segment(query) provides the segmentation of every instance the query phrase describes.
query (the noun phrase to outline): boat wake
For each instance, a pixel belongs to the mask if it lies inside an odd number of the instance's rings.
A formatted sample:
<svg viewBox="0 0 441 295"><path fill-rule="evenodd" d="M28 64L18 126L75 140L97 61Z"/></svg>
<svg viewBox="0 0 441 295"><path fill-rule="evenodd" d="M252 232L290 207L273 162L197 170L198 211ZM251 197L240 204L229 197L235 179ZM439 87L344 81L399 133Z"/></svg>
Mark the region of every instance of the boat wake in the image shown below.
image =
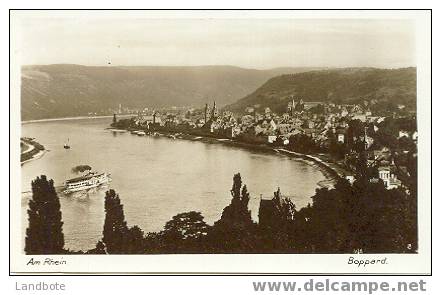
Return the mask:
<svg viewBox="0 0 441 295"><path fill-rule="evenodd" d="M102 185L88 189L85 190L72 192L68 193L64 193L65 196L80 201L88 201L90 197L96 194L104 192L109 189L110 185L108 184L102 184Z"/></svg>

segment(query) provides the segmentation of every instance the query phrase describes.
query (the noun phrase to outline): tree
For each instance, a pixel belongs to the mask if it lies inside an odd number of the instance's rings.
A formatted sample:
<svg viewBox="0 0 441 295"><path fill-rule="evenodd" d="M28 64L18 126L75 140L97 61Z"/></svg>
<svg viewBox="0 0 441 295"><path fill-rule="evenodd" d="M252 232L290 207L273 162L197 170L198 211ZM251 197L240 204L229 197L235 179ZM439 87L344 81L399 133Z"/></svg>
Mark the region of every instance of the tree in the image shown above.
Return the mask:
<svg viewBox="0 0 441 295"><path fill-rule="evenodd" d="M256 241L256 225L252 220L251 213L248 209L249 195L246 185L242 185L241 175L238 173L233 176L233 185L230 191L232 198L231 202L223 211L220 220L216 221L212 229L209 233L207 238L214 252L231 253L245 253L256 252L256 248L258 244Z"/></svg>
<svg viewBox="0 0 441 295"><path fill-rule="evenodd" d="M308 224L310 232L310 236L309 241L315 252L322 253L351 253L355 247L351 240L351 236L354 232L351 227L358 222L355 216L352 215L354 206L353 202L357 202L350 184L344 179L339 179L335 185L335 188L330 190L324 188L316 190L316 194L312 197L313 204L309 213L310 223Z"/></svg>
<svg viewBox="0 0 441 295"><path fill-rule="evenodd" d="M106 192L105 201L105 213L106 211L103 233L103 241L106 246L107 253L112 254L127 254L125 253L127 246L128 232L128 228L125 219L123 210L123 206L120 201L119 197L113 189Z"/></svg>
<svg viewBox="0 0 441 295"><path fill-rule="evenodd" d="M221 218L217 223L227 224L240 227L245 227L253 223L251 217L251 213L248 209L249 195L246 185L242 186L242 182L241 178L240 173L236 173L233 178L233 185L230 191L232 197L231 204L224 208Z"/></svg>
<svg viewBox="0 0 441 295"><path fill-rule="evenodd" d="M204 219L200 212L191 211L189 212L181 213L175 216L165 224L164 229L161 233L161 235L166 252L175 253L204 253L207 246L205 239L210 229L203 219Z"/></svg>
<svg viewBox="0 0 441 295"><path fill-rule="evenodd" d="M354 211L358 227L353 230L353 237L361 250L365 253L398 253L411 252L416 250L412 233L412 229L417 220L412 218L411 197L403 191L398 189L387 190L382 183L363 183L357 180L354 184L353 187L357 200L356 207Z"/></svg>
<svg viewBox="0 0 441 295"><path fill-rule="evenodd" d="M86 254L106 254L106 249L104 243L102 241L98 241L94 249L92 249L86 252Z"/></svg>
<svg viewBox="0 0 441 295"><path fill-rule="evenodd" d="M143 254L145 251L144 243L145 245L144 233L139 227L135 225L128 230L127 234L126 245L125 249L127 254Z"/></svg>
<svg viewBox="0 0 441 295"><path fill-rule="evenodd" d="M184 239L182 240L191 239L196 239L206 235L208 230L208 226L203 219L204 219L200 212L190 211L191 212L181 213L175 216L169 221L165 224L164 231L165 235L179 239Z"/></svg>
<svg viewBox="0 0 441 295"><path fill-rule="evenodd" d="M319 104L309 109L308 111L313 114L324 114L326 112L325 108L323 104Z"/></svg>
<svg viewBox="0 0 441 295"><path fill-rule="evenodd" d="M413 197L398 189L387 190L382 183L370 183L369 178L362 175L352 185L342 178L338 180L333 190L319 189L313 197L313 204L306 213L305 218L306 224L296 213L295 220L295 233L298 237L300 233L309 232L309 236L301 243L303 249L307 249L308 240L314 252L323 253L350 253L360 250L364 253L396 253L415 252L417 247L416 234L416 217Z"/></svg>
<svg viewBox="0 0 441 295"><path fill-rule="evenodd" d="M64 253L64 237L62 229L63 225L59 199L54 187L53 179L48 181L45 175L40 176L42 177L37 177L32 183L32 198L29 202L28 217L29 225L26 231L25 246L25 254L57 254Z"/></svg>
<svg viewBox="0 0 441 295"><path fill-rule="evenodd" d="M404 136L400 138L399 137L398 142L399 148L404 151L407 151L411 153L415 153L417 149L417 147L413 140L411 138Z"/></svg>
<svg viewBox="0 0 441 295"><path fill-rule="evenodd" d="M320 149L314 140L310 137L304 134L298 134L290 136L289 141L289 148L292 150L297 152L311 154L320 151Z"/></svg>
<svg viewBox="0 0 441 295"><path fill-rule="evenodd" d="M294 250L294 245L293 243L294 237L292 233L295 210L295 206L289 198L282 197L282 195L279 188L274 194L273 199L261 199L259 209L259 234L262 240L261 246L264 253L287 253Z"/></svg>
<svg viewBox="0 0 441 295"><path fill-rule="evenodd" d="M313 209L310 203L305 207L295 212L291 233L294 238L293 246L295 247L296 253L314 253L315 249L313 231L311 219Z"/></svg>
<svg viewBox="0 0 441 295"><path fill-rule="evenodd" d="M259 226L264 226L274 230L286 229L287 225L294 219L295 210L295 206L289 198L283 198L279 187L278 190L274 193L274 197L270 200L261 199L259 210Z"/></svg>
<svg viewBox="0 0 441 295"><path fill-rule="evenodd" d="M357 119L358 120L353 120L349 121L349 126L347 132L347 136L346 145L347 143L349 149L354 151L361 152L365 150L365 144L364 139L362 140L361 138L364 138L365 132L365 127L364 123Z"/></svg>
<svg viewBox="0 0 441 295"><path fill-rule="evenodd" d="M135 118L133 116L132 118L122 119L118 120L117 122L111 123L111 127L125 129L129 128L138 127L135 122Z"/></svg>

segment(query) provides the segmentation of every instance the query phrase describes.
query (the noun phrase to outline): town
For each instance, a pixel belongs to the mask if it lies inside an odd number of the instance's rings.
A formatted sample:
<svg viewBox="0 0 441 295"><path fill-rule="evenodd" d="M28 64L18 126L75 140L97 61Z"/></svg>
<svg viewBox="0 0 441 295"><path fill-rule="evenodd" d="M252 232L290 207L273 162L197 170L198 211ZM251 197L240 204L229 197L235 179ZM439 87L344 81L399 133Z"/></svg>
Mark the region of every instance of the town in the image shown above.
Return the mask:
<svg viewBox="0 0 441 295"><path fill-rule="evenodd" d="M312 156L310 158L325 165L337 175L346 178L351 184L360 173L367 174L371 182L383 182L387 189L402 187L407 190L416 183L417 134L416 123L416 112L403 105L392 106L379 104L375 99L365 100L358 104L343 104L316 102L307 102L292 95L287 98L286 111L282 113L273 112L270 108L256 105L246 107L240 115L225 109L218 108L214 100L211 106L207 104L202 108L181 108L165 109L157 111L148 109L138 110L136 115L129 118L117 120L117 114L114 115L113 128L127 129L140 136L148 134L154 135L166 134L173 139L182 134L209 137L252 145L270 147L278 151ZM362 159L364 163L364 167L359 166Z"/></svg>

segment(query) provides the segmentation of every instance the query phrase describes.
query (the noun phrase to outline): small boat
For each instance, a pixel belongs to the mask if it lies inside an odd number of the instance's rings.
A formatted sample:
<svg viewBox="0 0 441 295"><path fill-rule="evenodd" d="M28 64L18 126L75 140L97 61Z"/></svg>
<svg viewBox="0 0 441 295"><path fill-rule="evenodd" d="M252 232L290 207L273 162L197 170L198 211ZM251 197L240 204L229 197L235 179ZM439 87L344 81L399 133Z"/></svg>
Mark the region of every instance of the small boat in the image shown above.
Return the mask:
<svg viewBox="0 0 441 295"><path fill-rule="evenodd" d="M140 136L144 136L147 134L143 131L138 131L137 135Z"/></svg>
<svg viewBox="0 0 441 295"><path fill-rule="evenodd" d="M63 147L65 148L63 149L70 149L69 140L68 138L67 143L65 143Z"/></svg>
<svg viewBox="0 0 441 295"><path fill-rule="evenodd" d="M67 194L80 191L88 190L92 188L98 187L104 184L111 182L110 173L105 173L89 172L82 176L70 179L65 181L64 185L63 194Z"/></svg>

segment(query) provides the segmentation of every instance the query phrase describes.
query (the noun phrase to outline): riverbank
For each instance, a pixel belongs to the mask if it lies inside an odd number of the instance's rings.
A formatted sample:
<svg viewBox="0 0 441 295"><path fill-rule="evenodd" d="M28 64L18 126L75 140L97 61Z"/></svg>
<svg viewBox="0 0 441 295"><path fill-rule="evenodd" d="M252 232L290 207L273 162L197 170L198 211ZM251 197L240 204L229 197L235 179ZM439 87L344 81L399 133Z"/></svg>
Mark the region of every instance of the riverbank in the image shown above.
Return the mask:
<svg viewBox="0 0 441 295"><path fill-rule="evenodd" d="M312 155L304 154L280 148L281 149L276 149L280 152L286 153L297 157L301 157L307 160L311 160L312 161L323 168L329 173L333 175L333 177L338 178L342 177L343 178L349 173L340 167L336 166L336 164L328 160L326 155L324 154Z"/></svg>
<svg viewBox="0 0 441 295"><path fill-rule="evenodd" d="M294 158L303 160L309 164L320 169L326 178L318 183L318 186L322 188L332 188L336 182L338 178L343 177L350 173L336 164L325 154L309 155L288 150L284 148L276 147L263 143L250 143L227 138L222 138L214 136L207 136L200 134L193 134L169 132L155 132L152 134L148 134L145 136L159 136L168 137L172 139L179 139L195 141L199 141L212 144L222 144L256 151L281 154ZM111 128L115 131L121 130L128 131L135 131L131 129L117 129Z"/></svg>
<svg viewBox="0 0 441 295"><path fill-rule="evenodd" d="M37 142L32 138L21 138L20 141L22 150L20 155L20 159L21 165L22 165L33 160L40 158L44 155L46 151L45 147Z"/></svg>
<svg viewBox="0 0 441 295"><path fill-rule="evenodd" d="M45 122L62 121L75 120L92 119L109 118L113 118L113 115L104 115L102 116L86 116L72 117L52 118L45 119L29 120L21 121L22 124ZM122 115L118 115L118 117L131 117L136 116L133 114L126 114Z"/></svg>
<svg viewBox="0 0 441 295"><path fill-rule="evenodd" d="M255 144L231 140L232 139L216 139L208 137L203 137L199 140L208 143L219 143L251 150L266 151L264 152L283 154L292 158L301 159L311 165L320 169L326 178L326 180L321 181L317 184L322 188L332 188L336 182L338 178L345 177L345 172L339 167L334 163L328 160L325 160L325 155L310 155L296 152L281 148L272 147L266 144Z"/></svg>

